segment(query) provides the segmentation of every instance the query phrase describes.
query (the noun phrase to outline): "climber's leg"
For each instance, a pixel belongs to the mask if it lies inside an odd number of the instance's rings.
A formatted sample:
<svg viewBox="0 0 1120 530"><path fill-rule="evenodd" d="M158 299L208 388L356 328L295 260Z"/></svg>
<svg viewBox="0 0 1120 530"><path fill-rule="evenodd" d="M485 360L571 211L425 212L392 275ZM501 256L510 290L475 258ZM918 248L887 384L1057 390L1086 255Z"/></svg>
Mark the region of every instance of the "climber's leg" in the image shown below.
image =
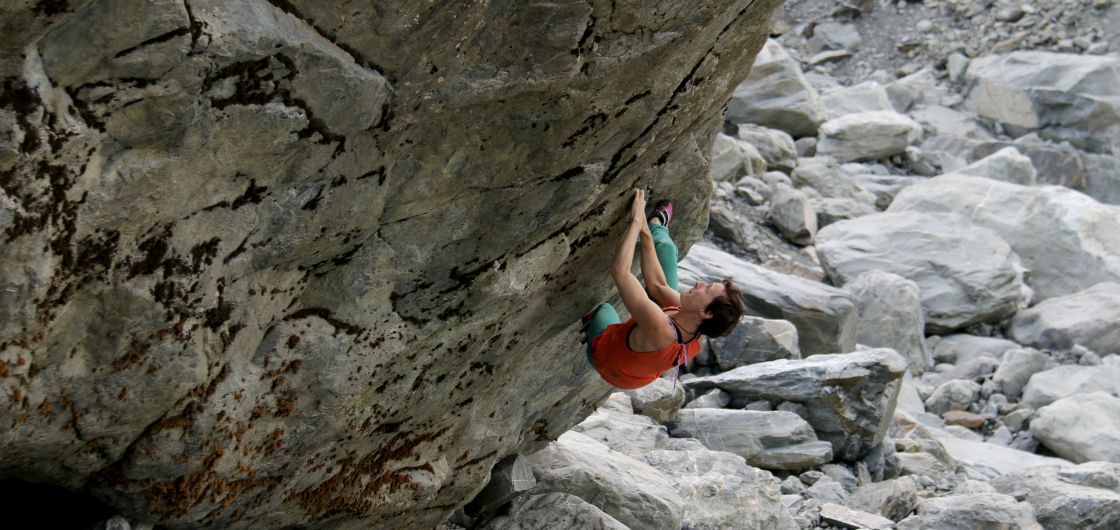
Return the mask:
<svg viewBox="0 0 1120 530"><path fill-rule="evenodd" d="M584 318L586 337L586 352L588 361L594 366L592 359L593 350L592 346L594 339L598 336L609 326L621 322L620 318L618 314L611 304L607 303L602 303Z"/></svg>
<svg viewBox="0 0 1120 530"><path fill-rule="evenodd" d="M653 238L656 254L665 276L667 285L674 290L678 290L678 272L677 268L678 250L670 235L667 227L656 223L651 223L649 227Z"/></svg>

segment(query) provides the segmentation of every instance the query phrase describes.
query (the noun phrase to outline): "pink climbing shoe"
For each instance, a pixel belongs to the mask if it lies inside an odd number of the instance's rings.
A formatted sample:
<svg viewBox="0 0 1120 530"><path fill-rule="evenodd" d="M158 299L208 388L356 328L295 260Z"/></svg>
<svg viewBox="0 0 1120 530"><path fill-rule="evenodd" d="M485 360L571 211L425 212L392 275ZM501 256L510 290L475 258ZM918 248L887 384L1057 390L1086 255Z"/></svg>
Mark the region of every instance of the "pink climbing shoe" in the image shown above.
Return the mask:
<svg viewBox="0 0 1120 530"><path fill-rule="evenodd" d="M659 220L661 224L667 228L672 218L674 208L671 200L666 199L657 202L654 207L653 211L649 217L651 219L655 217Z"/></svg>

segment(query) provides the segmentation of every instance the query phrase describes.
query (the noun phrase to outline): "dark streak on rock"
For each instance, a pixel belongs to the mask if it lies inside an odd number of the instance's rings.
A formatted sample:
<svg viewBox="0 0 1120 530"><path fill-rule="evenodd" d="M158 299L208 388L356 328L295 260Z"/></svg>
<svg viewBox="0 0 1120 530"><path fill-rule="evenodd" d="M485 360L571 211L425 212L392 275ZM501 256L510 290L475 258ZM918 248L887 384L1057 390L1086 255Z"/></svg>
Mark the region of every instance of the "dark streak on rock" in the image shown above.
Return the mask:
<svg viewBox="0 0 1120 530"><path fill-rule="evenodd" d="M117 53L113 58L121 58L141 48L169 41L177 37L190 35L191 31L189 27L184 28L180 28L147 40L140 43L135 46L128 48Z"/></svg>
<svg viewBox="0 0 1120 530"><path fill-rule="evenodd" d="M329 323L336 328L336 332L339 331L352 335L359 335L367 330L362 327L347 323L332 316L332 312L326 308L318 307L311 307L298 310L284 317L283 321L290 321L313 317L319 318Z"/></svg>

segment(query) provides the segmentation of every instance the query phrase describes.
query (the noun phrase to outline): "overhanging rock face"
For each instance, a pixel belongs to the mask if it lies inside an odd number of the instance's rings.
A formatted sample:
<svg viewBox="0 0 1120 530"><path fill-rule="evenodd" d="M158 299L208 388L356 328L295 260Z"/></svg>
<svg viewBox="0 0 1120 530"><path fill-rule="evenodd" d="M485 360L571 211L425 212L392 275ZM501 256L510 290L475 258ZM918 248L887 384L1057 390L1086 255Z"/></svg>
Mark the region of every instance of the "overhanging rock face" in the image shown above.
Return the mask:
<svg viewBox="0 0 1120 530"><path fill-rule="evenodd" d="M580 314L610 292L606 270L634 185L677 200L676 238L685 245L701 233L707 213L706 156L725 104L765 39L776 0L677 2L446 3L286 0L74 0L51 2L5 2L0 8L0 294L0 478L17 477L87 491L131 516L169 526L431 528L478 491L494 463L509 453L534 451L579 421L608 390L585 363L574 332Z"/></svg>

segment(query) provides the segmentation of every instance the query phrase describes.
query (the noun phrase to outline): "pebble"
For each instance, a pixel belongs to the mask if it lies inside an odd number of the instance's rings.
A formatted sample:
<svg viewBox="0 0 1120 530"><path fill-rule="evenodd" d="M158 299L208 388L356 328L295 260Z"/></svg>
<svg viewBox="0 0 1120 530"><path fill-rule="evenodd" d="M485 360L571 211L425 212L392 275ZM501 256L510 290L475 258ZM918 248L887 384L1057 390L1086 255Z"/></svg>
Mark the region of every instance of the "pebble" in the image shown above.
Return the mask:
<svg viewBox="0 0 1120 530"><path fill-rule="evenodd" d="M948 424L962 426L971 429L977 429L986 424L988 420L985 416L968 412L956 410L952 410L945 412L942 416L943 420Z"/></svg>

